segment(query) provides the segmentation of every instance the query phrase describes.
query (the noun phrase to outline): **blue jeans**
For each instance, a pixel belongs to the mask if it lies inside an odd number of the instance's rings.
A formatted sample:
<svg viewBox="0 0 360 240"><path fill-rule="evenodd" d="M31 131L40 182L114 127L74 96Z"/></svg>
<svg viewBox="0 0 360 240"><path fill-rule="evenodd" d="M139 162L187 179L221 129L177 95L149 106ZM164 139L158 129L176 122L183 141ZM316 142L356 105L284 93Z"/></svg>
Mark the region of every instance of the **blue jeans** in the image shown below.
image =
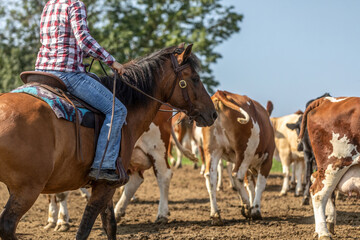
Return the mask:
<svg viewBox="0 0 360 240"><path fill-rule="evenodd" d="M67 89L70 93L84 101L100 111L106 115L104 122L102 126L98 140L94 161L92 167L98 169L105 149L111 120L113 93L100 83L83 72L72 72L50 71L44 71L55 75L61 79L67 87ZM102 165L102 169L116 169L116 160L119 154L121 138L121 129L125 121L127 113L126 107L116 97L115 104L114 117L110 139L106 154Z"/></svg>

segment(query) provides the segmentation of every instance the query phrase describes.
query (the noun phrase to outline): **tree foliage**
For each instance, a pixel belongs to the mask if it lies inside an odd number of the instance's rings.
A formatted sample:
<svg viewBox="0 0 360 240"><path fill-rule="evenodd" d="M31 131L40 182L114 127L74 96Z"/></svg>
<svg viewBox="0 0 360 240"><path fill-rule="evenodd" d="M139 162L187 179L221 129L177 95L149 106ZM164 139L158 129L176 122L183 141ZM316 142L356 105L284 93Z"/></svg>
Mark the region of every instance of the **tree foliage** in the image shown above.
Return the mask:
<svg viewBox="0 0 360 240"><path fill-rule="evenodd" d="M194 52L202 59L203 70L201 76L209 91L213 92L213 87L219 85L212 73L211 67L222 55L214 50L221 43L240 30L239 25L242 19L242 15L237 13L232 6L224 6L220 0L97 0L84 0L88 13L88 20L90 31L94 38L120 62L126 62L139 56L147 54L167 46L176 45L181 42L194 43ZM21 84L18 76L21 71L30 70L34 68L37 52L40 46L39 37L39 25L42 9L47 1L41 0L16 0L14 4L9 6L4 1L0 2L0 29L0 87L4 92Z"/></svg>

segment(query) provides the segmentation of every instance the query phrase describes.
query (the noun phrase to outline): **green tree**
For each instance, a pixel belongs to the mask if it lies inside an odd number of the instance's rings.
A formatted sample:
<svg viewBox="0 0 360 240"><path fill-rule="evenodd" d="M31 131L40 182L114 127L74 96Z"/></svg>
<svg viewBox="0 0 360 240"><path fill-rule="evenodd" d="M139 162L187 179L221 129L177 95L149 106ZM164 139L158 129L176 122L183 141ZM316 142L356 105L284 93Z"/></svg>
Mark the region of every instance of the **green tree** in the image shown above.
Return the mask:
<svg viewBox="0 0 360 240"><path fill-rule="evenodd" d="M212 74L211 65L223 56L214 49L233 34L240 30L239 25L242 19L242 15L236 12L232 6L224 6L220 0L97 0L84 0L88 13L88 20L90 31L94 38L120 62L126 62L132 59L152 52L167 46L176 45L181 42L194 43L194 51L202 61L203 69L201 76L209 91L213 93L213 87L219 85ZM4 92L21 84L18 75L21 71L33 69L38 49L40 45L38 37L40 16L46 0L16 0L11 7L0 1L0 21L6 24L0 24L0 87Z"/></svg>

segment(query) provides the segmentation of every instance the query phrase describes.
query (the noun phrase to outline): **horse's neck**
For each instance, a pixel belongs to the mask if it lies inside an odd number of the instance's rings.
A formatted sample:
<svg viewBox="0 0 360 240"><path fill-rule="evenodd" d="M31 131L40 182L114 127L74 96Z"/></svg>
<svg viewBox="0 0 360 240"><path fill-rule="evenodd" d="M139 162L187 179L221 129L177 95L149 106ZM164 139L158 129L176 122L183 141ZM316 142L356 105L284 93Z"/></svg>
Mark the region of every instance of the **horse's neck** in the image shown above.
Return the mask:
<svg viewBox="0 0 360 240"><path fill-rule="evenodd" d="M152 102L147 105L145 106L147 107L138 107L135 109L128 109L127 126L129 129L129 133L131 134L131 138L135 141L149 128L149 126L153 120L161 105L161 104L152 100L151 99Z"/></svg>

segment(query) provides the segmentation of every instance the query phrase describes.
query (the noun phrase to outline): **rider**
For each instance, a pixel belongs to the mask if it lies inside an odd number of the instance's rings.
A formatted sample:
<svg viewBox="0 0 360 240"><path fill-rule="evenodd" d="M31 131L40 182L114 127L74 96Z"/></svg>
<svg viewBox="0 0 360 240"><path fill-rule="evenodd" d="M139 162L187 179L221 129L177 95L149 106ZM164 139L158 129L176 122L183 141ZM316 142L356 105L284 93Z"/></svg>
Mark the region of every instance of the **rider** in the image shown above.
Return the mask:
<svg viewBox="0 0 360 240"><path fill-rule="evenodd" d="M89 174L91 179L96 179L105 147L111 119L113 97L111 92L99 82L86 74L83 62L83 57L91 56L102 61L115 70L121 75L125 71L123 65L117 62L114 57L98 44L94 38L90 35L87 23L87 17L85 5L81 0L49 0L44 7L40 24L40 40L42 45L38 53L35 69L38 71L42 71L54 74L62 80L70 93L81 99L100 111L104 113L106 117L100 132L93 164ZM128 176L121 162L118 167L119 175L116 171L116 159L118 158L121 138L121 129L125 121L127 110L125 106L116 98L114 116L111 135L108 148L99 174L98 179L107 181L111 183L120 183L125 184L128 180Z"/></svg>

